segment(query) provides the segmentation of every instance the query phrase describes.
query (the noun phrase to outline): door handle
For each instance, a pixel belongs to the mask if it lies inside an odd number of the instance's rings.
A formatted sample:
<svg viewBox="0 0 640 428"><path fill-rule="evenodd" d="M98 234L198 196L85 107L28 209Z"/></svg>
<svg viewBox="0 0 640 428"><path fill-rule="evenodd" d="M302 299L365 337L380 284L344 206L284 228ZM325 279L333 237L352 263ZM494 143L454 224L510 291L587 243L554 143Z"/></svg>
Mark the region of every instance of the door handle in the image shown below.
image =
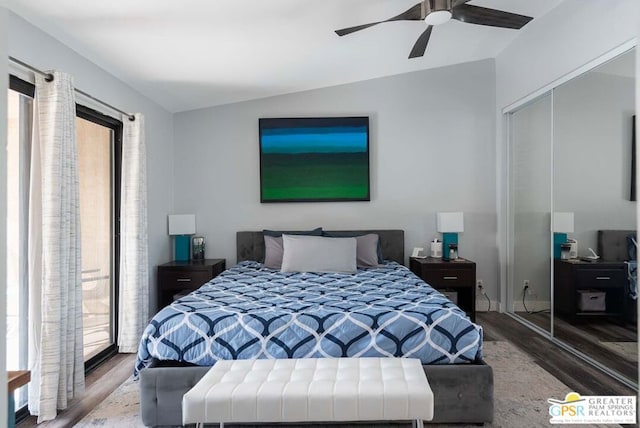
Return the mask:
<svg viewBox="0 0 640 428"><path fill-rule="evenodd" d="M611 278L607 276L604 276L600 277L596 277L597 280L610 280Z"/></svg>
<svg viewBox="0 0 640 428"><path fill-rule="evenodd" d="M189 278L179 278L178 277L177 282L191 282L191 279Z"/></svg>
<svg viewBox="0 0 640 428"><path fill-rule="evenodd" d="M456 280L459 278L456 276L446 276L442 278L445 280Z"/></svg>

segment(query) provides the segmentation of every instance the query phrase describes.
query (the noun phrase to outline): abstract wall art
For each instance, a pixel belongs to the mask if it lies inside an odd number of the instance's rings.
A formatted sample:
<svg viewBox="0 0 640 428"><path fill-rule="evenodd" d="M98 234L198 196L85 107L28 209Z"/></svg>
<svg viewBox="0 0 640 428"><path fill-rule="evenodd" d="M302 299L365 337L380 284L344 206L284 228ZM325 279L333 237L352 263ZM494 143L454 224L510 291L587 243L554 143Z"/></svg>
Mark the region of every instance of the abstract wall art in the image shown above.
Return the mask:
<svg viewBox="0 0 640 428"><path fill-rule="evenodd" d="M310 202L333 201L370 201L369 158L369 117L333 117L331 118L267 118L259 119L260 161L260 184L261 202Z"/></svg>

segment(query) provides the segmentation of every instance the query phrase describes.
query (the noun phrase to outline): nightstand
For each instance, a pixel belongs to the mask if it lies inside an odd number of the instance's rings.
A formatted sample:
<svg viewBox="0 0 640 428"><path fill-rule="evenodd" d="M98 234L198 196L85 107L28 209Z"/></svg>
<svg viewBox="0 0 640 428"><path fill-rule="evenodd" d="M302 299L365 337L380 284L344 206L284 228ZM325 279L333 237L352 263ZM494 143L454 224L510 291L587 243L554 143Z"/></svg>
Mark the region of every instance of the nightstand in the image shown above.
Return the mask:
<svg viewBox="0 0 640 428"><path fill-rule="evenodd" d="M226 263L225 259L207 259L196 261L192 260L184 262L178 261L174 261L157 266L158 296L158 310L168 305L174 300L173 296L178 293L186 291L192 291L198 288L224 271Z"/></svg>
<svg viewBox="0 0 640 428"><path fill-rule="evenodd" d="M419 277L434 288L440 291L448 290L457 292L457 304L461 309L465 311L472 321L475 322L476 312L475 308L476 294L476 263L465 259L460 259L449 261L445 261L439 258L411 258L410 260L410 270Z"/></svg>
<svg viewBox="0 0 640 428"><path fill-rule="evenodd" d="M628 282L627 275L627 268L624 262L593 261L567 260L554 259L554 303L555 311L559 314L567 316L574 321L580 317L591 317L598 316L615 317L623 320L625 313L626 290ZM581 293L590 293L595 298L594 292L600 295L602 300L601 309L585 309L580 307Z"/></svg>

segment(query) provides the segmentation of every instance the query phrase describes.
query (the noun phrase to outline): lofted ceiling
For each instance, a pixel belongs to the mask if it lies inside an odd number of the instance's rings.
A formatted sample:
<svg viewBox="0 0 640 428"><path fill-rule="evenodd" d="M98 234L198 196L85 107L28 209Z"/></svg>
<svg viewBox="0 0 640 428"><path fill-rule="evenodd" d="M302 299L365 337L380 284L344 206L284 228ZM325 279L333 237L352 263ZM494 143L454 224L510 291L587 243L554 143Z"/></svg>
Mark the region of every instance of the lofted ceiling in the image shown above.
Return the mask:
<svg viewBox="0 0 640 428"><path fill-rule="evenodd" d="M407 59L416 38L424 31L426 24L421 21L387 23L339 38L333 30L390 18L416 4L418 0L216 0L112 0L100 2L71 0L8 0L10 9L170 111L177 112L364 80L494 57L518 35L518 31L463 23L453 20L435 28L424 58ZM473 0L468 3L535 17L529 26L536 25L536 20L559 4L563 0Z"/></svg>

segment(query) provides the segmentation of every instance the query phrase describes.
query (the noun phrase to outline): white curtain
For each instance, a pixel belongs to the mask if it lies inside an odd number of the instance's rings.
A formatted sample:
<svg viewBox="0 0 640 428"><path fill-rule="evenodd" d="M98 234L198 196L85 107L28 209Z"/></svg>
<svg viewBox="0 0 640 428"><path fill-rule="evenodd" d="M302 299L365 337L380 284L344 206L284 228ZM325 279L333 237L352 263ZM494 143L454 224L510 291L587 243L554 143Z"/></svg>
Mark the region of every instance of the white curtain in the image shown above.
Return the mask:
<svg viewBox="0 0 640 428"><path fill-rule="evenodd" d="M84 391L83 331L82 322L81 244L78 166L75 121L75 97L72 77L55 71L53 82L46 82L43 77L37 76L34 106L29 205L29 322L29 363L31 374L29 393L29 411L38 417L38 423L55 418L58 409L66 408L70 400Z"/></svg>
<svg viewBox="0 0 640 428"><path fill-rule="evenodd" d="M132 353L137 352L140 338L148 321L149 291L148 256L147 219L146 158L144 116L136 113L134 122L123 116L123 138L121 188L121 222L120 259L118 343L119 351L123 353Z"/></svg>

